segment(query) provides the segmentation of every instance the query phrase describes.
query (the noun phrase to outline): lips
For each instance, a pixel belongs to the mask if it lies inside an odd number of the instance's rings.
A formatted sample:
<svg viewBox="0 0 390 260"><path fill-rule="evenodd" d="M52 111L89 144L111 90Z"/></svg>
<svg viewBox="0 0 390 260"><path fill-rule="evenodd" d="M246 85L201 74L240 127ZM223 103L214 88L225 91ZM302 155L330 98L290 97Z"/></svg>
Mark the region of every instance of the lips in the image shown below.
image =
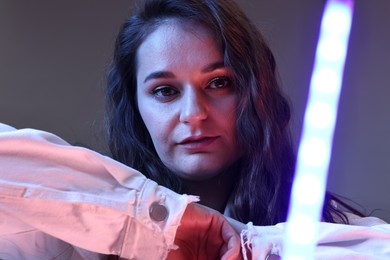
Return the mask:
<svg viewBox="0 0 390 260"><path fill-rule="evenodd" d="M177 144L187 149L193 150L196 149L201 149L206 148L216 141L219 137L217 136L199 136L195 137L190 137L185 139L179 143Z"/></svg>

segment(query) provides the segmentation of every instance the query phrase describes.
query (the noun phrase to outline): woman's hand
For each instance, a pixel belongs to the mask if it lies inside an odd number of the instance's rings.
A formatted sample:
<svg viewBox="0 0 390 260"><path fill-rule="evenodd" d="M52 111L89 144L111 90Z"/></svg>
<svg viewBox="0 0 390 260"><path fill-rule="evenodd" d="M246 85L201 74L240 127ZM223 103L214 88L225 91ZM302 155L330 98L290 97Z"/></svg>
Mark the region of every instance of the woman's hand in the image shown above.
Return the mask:
<svg viewBox="0 0 390 260"><path fill-rule="evenodd" d="M168 259L218 259L242 259L240 252L240 240L239 236L225 218L225 217L215 210L193 203L188 205L181 220L181 224L176 231L175 244L179 246L179 249L171 250L168 255Z"/></svg>

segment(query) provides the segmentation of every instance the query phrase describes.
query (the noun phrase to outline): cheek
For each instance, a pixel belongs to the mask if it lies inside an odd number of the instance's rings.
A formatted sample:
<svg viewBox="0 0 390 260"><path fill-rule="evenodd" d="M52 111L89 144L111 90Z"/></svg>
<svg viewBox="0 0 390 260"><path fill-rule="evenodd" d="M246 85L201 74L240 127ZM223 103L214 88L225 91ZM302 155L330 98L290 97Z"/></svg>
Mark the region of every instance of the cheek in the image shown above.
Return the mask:
<svg viewBox="0 0 390 260"><path fill-rule="evenodd" d="M143 109L145 108L140 107L140 113L144 123L148 131L152 138L153 139L155 139L155 135L160 131L157 131L158 125L159 125L158 118L159 118L153 110Z"/></svg>
<svg viewBox="0 0 390 260"><path fill-rule="evenodd" d="M229 146L231 146L236 149L237 147L237 137L238 133L237 126L237 103L236 98L234 98L228 102L224 105L223 113L218 116L220 123L223 127L226 132L227 137L228 135L228 140Z"/></svg>
<svg viewBox="0 0 390 260"><path fill-rule="evenodd" d="M155 108L145 105L147 106L140 106L139 108L140 114L149 133L151 137L156 150L160 150L162 145L167 142L171 132L169 125L169 119L167 114L160 109Z"/></svg>
<svg viewBox="0 0 390 260"><path fill-rule="evenodd" d="M218 118L221 124L225 126L227 130L232 131L233 136L236 131L237 119L237 103L236 99L238 99L234 96L222 103L214 110L217 111L218 115L216 115L216 118Z"/></svg>
<svg viewBox="0 0 390 260"><path fill-rule="evenodd" d="M229 117L225 117L224 125L227 132L227 134L229 137L229 143L234 147L237 142L237 117L234 115L233 115Z"/></svg>
<svg viewBox="0 0 390 260"><path fill-rule="evenodd" d="M154 109L151 108L151 105L146 96L142 94L141 95L138 88L137 90L137 97L138 109L141 117L149 133L153 140L155 134L153 130L157 128L158 122L156 122L156 119L158 119L158 114L156 114Z"/></svg>

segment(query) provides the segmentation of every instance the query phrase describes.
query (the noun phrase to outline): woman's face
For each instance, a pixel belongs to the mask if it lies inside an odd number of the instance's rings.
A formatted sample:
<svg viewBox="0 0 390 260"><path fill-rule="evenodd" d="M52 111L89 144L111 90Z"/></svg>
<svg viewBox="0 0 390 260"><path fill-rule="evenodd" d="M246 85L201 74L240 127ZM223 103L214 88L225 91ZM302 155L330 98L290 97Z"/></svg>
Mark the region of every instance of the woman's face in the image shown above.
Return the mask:
<svg viewBox="0 0 390 260"><path fill-rule="evenodd" d="M211 33L204 27L193 23L168 20L149 35L139 48L137 54L137 99L140 114L149 132L158 155L164 164L172 171L182 178L189 180L206 180L219 174L239 158L240 152L237 143L236 117L237 96L234 90L231 71L223 65L223 57Z"/></svg>

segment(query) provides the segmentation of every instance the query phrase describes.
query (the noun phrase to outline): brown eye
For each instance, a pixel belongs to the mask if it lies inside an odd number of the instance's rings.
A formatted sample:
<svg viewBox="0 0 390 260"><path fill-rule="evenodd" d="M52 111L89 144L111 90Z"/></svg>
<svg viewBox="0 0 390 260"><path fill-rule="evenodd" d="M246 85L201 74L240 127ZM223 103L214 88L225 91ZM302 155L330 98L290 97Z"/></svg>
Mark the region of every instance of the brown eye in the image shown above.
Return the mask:
<svg viewBox="0 0 390 260"><path fill-rule="evenodd" d="M208 87L212 89L219 89L229 87L231 84L231 80L227 77L219 77L212 80L208 83Z"/></svg>
<svg viewBox="0 0 390 260"><path fill-rule="evenodd" d="M158 87L153 90L152 93L157 97L163 98L164 97L171 97L179 93L175 88L167 86L161 86L163 87Z"/></svg>

